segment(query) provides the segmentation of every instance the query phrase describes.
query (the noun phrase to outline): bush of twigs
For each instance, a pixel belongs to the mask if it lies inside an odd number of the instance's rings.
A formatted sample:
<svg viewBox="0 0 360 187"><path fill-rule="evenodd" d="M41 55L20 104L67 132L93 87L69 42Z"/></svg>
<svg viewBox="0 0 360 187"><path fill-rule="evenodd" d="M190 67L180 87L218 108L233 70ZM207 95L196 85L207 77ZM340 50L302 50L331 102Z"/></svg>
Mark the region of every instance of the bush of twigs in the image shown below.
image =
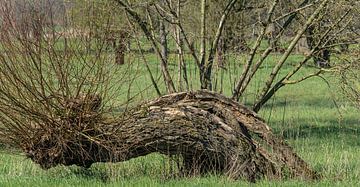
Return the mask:
<svg viewBox="0 0 360 187"><path fill-rule="evenodd" d="M119 88L129 79L125 65L121 67L115 65L113 57L107 50L111 46L105 38L109 33L109 23L105 23L100 33L98 27L94 27L95 23L87 22L80 28L72 24L72 18L65 13L62 18L46 15L38 4L27 4L22 7L16 6L9 1L2 2L0 15L3 22L0 32L0 143L11 145L21 148L31 158L37 160L50 158L49 155L57 155L56 159L81 159L84 164L89 156L81 149L98 149L103 142L92 145L81 144L86 140L93 139L95 143L103 134L102 128L107 128L102 116L110 114L112 106L111 99L119 95ZM72 143L75 144L70 151L66 151ZM44 152L37 152L37 149L48 149ZM31 12L21 11L23 7ZM90 37L91 33L97 37ZM14 12L23 12L16 15ZM41 165L46 168L51 166ZM60 155L65 153L69 155Z"/></svg>

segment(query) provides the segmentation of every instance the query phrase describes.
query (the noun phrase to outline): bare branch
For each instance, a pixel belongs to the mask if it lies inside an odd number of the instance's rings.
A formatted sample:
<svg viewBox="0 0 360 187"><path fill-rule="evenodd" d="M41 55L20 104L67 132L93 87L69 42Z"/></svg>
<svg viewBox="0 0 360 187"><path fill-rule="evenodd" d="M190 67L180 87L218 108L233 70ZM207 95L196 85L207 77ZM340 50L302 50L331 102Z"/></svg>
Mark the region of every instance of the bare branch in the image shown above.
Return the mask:
<svg viewBox="0 0 360 187"><path fill-rule="evenodd" d="M275 8L279 1L277 0L275 0L270 8L268 12L267 18L265 23L263 26L261 33L258 37L249 55L249 58L246 63L238 81L234 90L232 98L236 100L238 100L240 96L240 90L242 85L245 80L246 76L247 76L252 64L253 63L256 52L261 44L262 41L265 35L267 27L271 22L272 16L274 12ZM268 50L269 52L271 51L269 50ZM265 53L268 54L270 53Z"/></svg>
<svg viewBox="0 0 360 187"><path fill-rule="evenodd" d="M150 79L158 96L161 96L162 95L157 84L149 66L142 49L141 46L140 42L138 38L134 38L136 39L136 43L138 48L140 52L140 54L142 58L146 68L149 74ZM128 23L132 28L133 33L135 34L135 30L132 24L129 20L127 16Z"/></svg>
<svg viewBox="0 0 360 187"><path fill-rule="evenodd" d="M203 67L205 63L206 47L206 23L207 5L207 1L205 0L201 0L201 25L200 42L201 40L200 49L200 71L202 72L204 71ZM202 85L202 89L204 89L203 87Z"/></svg>
<svg viewBox="0 0 360 187"><path fill-rule="evenodd" d="M151 32L149 31L147 23L140 17L136 11L135 11L128 5L121 0L115 0L119 5L123 7L128 14L133 18L140 27L149 41L150 41L154 49L161 60L161 67L163 75L164 80L166 84L167 90L170 93L176 92L176 90L170 74L168 70L167 63L165 57L162 55L160 50L156 43L156 42L152 36Z"/></svg>
<svg viewBox="0 0 360 187"><path fill-rule="evenodd" d="M212 45L210 49L208 58L207 62L204 66L202 71L203 75L201 77L201 88L203 89L207 89L212 90L211 77L211 73L213 64L214 56L216 52L217 47L224 28L225 23L230 12L233 8L237 0L231 0L227 5L221 17L221 19L214 39L212 43Z"/></svg>
<svg viewBox="0 0 360 187"><path fill-rule="evenodd" d="M343 15L331 26L324 32L315 46L305 57L301 62L297 64L297 66L279 81L268 91L263 98L255 107L259 107L266 103L275 93L277 91L286 84L294 81L290 81L289 79L300 70L303 65L311 58L313 54L322 49L318 47L321 45L323 41L328 35L342 20L346 18L346 16L350 13L350 10L346 11L344 15ZM319 75L324 72L328 72L330 70L321 69L320 72L314 74ZM306 77L302 79L299 80L302 81L307 79ZM261 108L256 108L257 110ZM311 75L309 78L312 77ZM293 82L296 83L296 82L297 81Z"/></svg>

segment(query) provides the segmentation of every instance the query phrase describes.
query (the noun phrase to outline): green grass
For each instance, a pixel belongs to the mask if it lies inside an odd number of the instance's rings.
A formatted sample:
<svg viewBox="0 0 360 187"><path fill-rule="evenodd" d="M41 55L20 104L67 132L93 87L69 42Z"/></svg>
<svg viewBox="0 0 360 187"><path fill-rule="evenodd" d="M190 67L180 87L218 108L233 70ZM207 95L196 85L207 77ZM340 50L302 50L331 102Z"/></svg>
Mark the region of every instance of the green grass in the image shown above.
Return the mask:
<svg viewBox="0 0 360 187"><path fill-rule="evenodd" d="M360 123L359 112L344 99L337 89L337 82L335 78L327 76L330 86L319 78L313 78L299 84L287 86L282 89L265 105L260 114L269 124L276 134L283 137L293 146L297 153L323 175L323 179L318 181L287 180L277 181L269 181L264 179L253 185L243 181L233 181L223 176L208 175L203 177L185 178L170 178L169 160L165 157L157 154L153 154L121 163L112 164L106 163L95 164L88 170L75 167L58 167L45 171L38 167L16 150L11 150L7 148L2 148L0 154L0 186L142 186L276 186L360 186ZM141 94L136 97L135 102L156 97L153 87L145 88L151 85L145 69L141 64L132 69L138 76L130 88L131 92L135 93L144 90ZM242 99L243 103L249 105L254 101L256 94L262 86L274 63L280 56L273 56L266 61ZM223 93L229 96L231 89L230 83L241 71L239 63L245 61L240 57L233 57L228 57L232 63L224 75L224 82L227 86ZM193 89L199 89L198 76L198 70L192 65L188 66L191 77ZM158 69L157 58L149 54L148 58L152 70L155 76L159 78L160 74ZM302 56L292 56L282 71L282 75L293 68L292 64L300 60ZM316 70L313 68L307 67L299 72L298 78ZM177 67L170 64L171 74L176 75ZM133 57L132 62L137 63L141 58ZM118 100L125 101L126 97L122 95ZM164 85L159 83L162 91L164 91Z"/></svg>

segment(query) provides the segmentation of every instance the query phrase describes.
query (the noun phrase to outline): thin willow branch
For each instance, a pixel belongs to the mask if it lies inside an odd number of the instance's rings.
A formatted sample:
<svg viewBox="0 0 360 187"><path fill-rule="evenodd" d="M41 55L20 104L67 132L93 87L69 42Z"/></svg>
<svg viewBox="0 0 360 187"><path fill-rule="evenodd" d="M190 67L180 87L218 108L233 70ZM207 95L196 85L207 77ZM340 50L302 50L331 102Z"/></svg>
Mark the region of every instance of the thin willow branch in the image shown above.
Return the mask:
<svg viewBox="0 0 360 187"><path fill-rule="evenodd" d="M198 57L194 48L192 44L188 38L188 37L184 28L181 21L180 17L181 16L176 13L178 12L173 11L171 7L169 7L170 11L171 15L172 14L174 21L171 22L178 26L178 28L185 43L190 53L193 58L195 63L200 70L200 66L201 68L199 57Z"/></svg>
<svg viewBox="0 0 360 187"><path fill-rule="evenodd" d="M300 7L287 13L280 16L274 19L272 22L277 22L287 17L292 15L296 15L299 12L303 10L311 7L315 5L313 4L308 4L304 6L299 5L301 6Z"/></svg>
<svg viewBox="0 0 360 187"><path fill-rule="evenodd" d="M297 80L285 80L284 79L283 84L296 84L308 79L313 77L318 76L323 73L324 73L324 70L322 69L316 72L303 77Z"/></svg>
<svg viewBox="0 0 360 187"><path fill-rule="evenodd" d="M127 4L124 1L120 0L115 0L120 6L124 8L127 13L132 17L142 30L144 33L146 37L151 43L155 51L160 58L161 59L161 63L160 63L163 76L166 86L168 93L172 93L176 92L176 90L173 81L169 72L168 69L167 63L165 57L162 55L160 50L157 44L148 28L148 24L140 17L140 15Z"/></svg>
<svg viewBox="0 0 360 187"><path fill-rule="evenodd" d="M206 7L207 1L205 0L201 0L201 23L200 40L200 71L202 72L204 71L203 67L205 63L206 49L206 17L207 11ZM203 88L203 84L201 87Z"/></svg>
<svg viewBox="0 0 360 187"><path fill-rule="evenodd" d="M159 88L157 84L150 68L148 64L148 62L144 55L143 50L141 46L140 41L139 42L138 38L135 38L138 49L145 65L147 71L148 71L150 79L154 88L155 89L158 96L161 96L162 95ZM127 16L127 20L129 24L130 25L133 32L135 35L135 31L134 28L132 24L128 18Z"/></svg>
<svg viewBox="0 0 360 187"><path fill-rule="evenodd" d="M256 54L256 52L260 46L265 35L267 27L271 22L271 19L279 0L274 0L274 1L268 12L267 16L266 21L263 26L261 33L258 37L255 43L250 52L249 57L249 58L246 63L238 81L236 84L235 89L234 89L232 98L236 100L238 100L239 99L241 86L242 86L254 60L254 58Z"/></svg>
<svg viewBox="0 0 360 187"><path fill-rule="evenodd" d="M189 91L189 85L187 75L187 71L186 64L184 59L183 40L181 36L181 32L178 26L176 24L174 30L176 45L178 53L178 64L179 68L178 77L179 91L182 91L183 89L183 83L182 79L184 79L186 90ZM177 6L176 13L177 17L181 17L181 1L179 0L177 2ZM171 4L167 1L168 6L171 8Z"/></svg>
<svg viewBox="0 0 360 187"><path fill-rule="evenodd" d="M207 63L206 63L204 68L201 68L205 71L200 72L203 74L201 78L201 88L203 89L207 89L212 90L211 77L211 73L213 66L214 57L216 52L220 37L221 37L225 24L229 14L233 8L237 0L230 0L222 14L220 22L214 39L212 43L212 45L210 49L208 58Z"/></svg>
<svg viewBox="0 0 360 187"><path fill-rule="evenodd" d="M245 80L242 84L237 97L236 99L238 102L240 98L246 89L253 77L256 73L257 71L268 56L273 50L273 48L272 47L268 47L262 54L260 58L254 65L251 70L251 71L248 75Z"/></svg>

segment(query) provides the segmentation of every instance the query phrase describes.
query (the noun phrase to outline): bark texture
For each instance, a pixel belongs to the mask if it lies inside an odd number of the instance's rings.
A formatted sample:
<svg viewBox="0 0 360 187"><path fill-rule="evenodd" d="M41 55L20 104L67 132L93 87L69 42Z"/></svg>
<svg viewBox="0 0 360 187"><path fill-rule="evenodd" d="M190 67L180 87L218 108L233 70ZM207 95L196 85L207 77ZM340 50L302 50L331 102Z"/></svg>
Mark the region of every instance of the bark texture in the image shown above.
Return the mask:
<svg viewBox="0 0 360 187"><path fill-rule="evenodd" d="M274 178L281 178L285 173L293 177L301 177L307 179L314 179L320 176L311 169L309 165L294 153L292 149L280 138L275 137L266 123L253 112L240 104L219 94L206 91L199 91L170 94L141 105L125 113L120 120L115 122L104 117L90 114L80 120L76 117L69 123L57 122L66 124L45 132L40 129L36 136L22 146L28 157L46 169L60 164L65 165L76 165L89 168L93 162L119 162L156 152L167 155L180 155L183 159L183 166L188 174L201 174L209 172L216 172L223 173L235 179L245 179L249 181L255 181L261 177ZM76 104L71 106L84 109L94 109L90 101L87 105ZM98 97L95 104L99 104Z"/></svg>

